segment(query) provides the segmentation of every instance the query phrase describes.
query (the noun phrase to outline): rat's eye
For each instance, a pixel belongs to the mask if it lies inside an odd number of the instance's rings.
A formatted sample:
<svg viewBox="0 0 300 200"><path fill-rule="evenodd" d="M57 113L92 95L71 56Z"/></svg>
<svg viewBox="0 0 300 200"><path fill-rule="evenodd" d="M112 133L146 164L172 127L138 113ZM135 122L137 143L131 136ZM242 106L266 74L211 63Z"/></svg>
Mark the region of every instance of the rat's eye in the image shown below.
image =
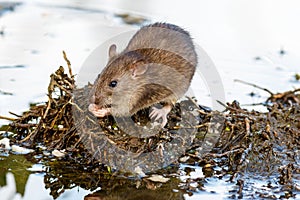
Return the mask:
<svg viewBox="0 0 300 200"><path fill-rule="evenodd" d="M112 81L109 83L109 87L112 87L113 88L117 86L117 81Z"/></svg>

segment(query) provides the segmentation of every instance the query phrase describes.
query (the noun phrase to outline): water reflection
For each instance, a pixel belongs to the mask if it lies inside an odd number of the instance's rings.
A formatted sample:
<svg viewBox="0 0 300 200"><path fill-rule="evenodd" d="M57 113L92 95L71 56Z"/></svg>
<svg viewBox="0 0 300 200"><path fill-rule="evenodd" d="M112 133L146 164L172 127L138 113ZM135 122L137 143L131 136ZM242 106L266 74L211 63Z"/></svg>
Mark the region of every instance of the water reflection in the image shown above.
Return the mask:
<svg viewBox="0 0 300 200"><path fill-rule="evenodd" d="M0 177L0 183L1 187L0 192L0 196L6 200L6 198L9 199L13 199L13 198L16 194L17 189L16 188L16 183L13 174L9 172L7 173L2 173L2 168L0 168L1 172Z"/></svg>
<svg viewBox="0 0 300 200"><path fill-rule="evenodd" d="M160 182L153 182L146 178L143 179L126 174L116 173L109 173L103 166L96 164L92 167L84 167L78 164L61 161L57 162L49 162L44 179L45 187L50 189L50 194L55 198L56 198L63 194L66 190L79 187L88 191L93 191L84 198L87 199L97 198L106 200L123 199L171 199L183 199L183 193L185 192L179 190L178 186L181 181L177 178L171 178L168 182L163 184ZM174 173L179 169L175 165L173 168L169 168L168 171ZM175 188L178 192L173 192Z"/></svg>
<svg viewBox="0 0 300 200"><path fill-rule="evenodd" d="M41 166L38 167L38 173L34 173L34 164L26 159L25 155L12 155L0 160L0 191L1 199L6 200L23 199L75 199L99 199L104 200L125 199L150 199L154 200L159 199L172 199L179 200L183 199L183 191L178 190L178 186L181 181L177 178L172 178L167 183L163 184L159 182L154 182L147 179L133 178L128 178L126 174L120 175L113 174L103 171L98 171L98 168L89 169L85 168L80 165L63 161L57 161L49 162L42 168L46 171L41 173ZM179 169L174 167L173 172Z"/></svg>
<svg viewBox="0 0 300 200"><path fill-rule="evenodd" d="M4 197L14 196L14 193L17 193L23 196L25 192L26 184L31 173L32 172L26 170L34 164L27 160L24 156L20 155L13 155L13 154L6 157L4 157L0 156L0 184L1 188L0 193L2 192ZM6 190L10 191L7 193L3 191L8 191Z"/></svg>
<svg viewBox="0 0 300 200"><path fill-rule="evenodd" d="M132 188L132 189L124 187L116 189L115 189L113 193L108 194L104 191L97 192L92 194L90 194L84 197L84 200L120 200L118 199L127 200L142 200L140 199L147 200L168 200L172 199L173 200L183 200L185 199L182 193L178 192L176 192L178 193L159 190L153 190L143 189L139 190Z"/></svg>

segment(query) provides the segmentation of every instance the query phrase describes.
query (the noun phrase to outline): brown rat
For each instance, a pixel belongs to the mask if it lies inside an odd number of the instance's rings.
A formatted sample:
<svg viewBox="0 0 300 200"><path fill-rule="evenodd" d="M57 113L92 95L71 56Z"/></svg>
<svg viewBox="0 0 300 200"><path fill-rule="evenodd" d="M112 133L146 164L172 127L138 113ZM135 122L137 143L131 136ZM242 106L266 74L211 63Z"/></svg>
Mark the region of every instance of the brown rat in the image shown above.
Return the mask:
<svg viewBox="0 0 300 200"><path fill-rule="evenodd" d="M127 46L120 54L116 53L116 45L111 45L109 49L109 59L108 63L96 80L90 94L90 100L89 111L98 117L103 117L110 114L114 116L130 116L140 110L151 106L157 103L164 103L164 106L160 109L153 107L150 117L156 120L162 117L162 128L167 124L167 115L176 101L183 96L188 89L196 68L197 62L197 55L191 38L188 32L175 25L164 23L155 23L143 27L132 37Z"/></svg>

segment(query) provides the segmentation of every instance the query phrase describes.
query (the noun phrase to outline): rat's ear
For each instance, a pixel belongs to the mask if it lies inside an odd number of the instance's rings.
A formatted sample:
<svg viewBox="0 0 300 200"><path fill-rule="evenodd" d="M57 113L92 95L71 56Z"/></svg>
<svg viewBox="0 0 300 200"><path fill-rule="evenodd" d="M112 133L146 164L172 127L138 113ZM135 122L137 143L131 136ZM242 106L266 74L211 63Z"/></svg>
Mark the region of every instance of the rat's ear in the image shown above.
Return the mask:
<svg viewBox="0 0 300 200"><path fill-rule="evenodd" d="M109 48L109 58L111 58L117 55L116 49L117 49L116 45L114 44L112 44Z"/></svg>
<svg viewBox="0 0 300 200"><path fill-rule="evenodd" d="M133 68L132 69L132 77L135 78L140 75L144 74L148 69L148 65L146 64L144 63L146 62L141 61L143 62L139 62L135 63Z"/></svg>

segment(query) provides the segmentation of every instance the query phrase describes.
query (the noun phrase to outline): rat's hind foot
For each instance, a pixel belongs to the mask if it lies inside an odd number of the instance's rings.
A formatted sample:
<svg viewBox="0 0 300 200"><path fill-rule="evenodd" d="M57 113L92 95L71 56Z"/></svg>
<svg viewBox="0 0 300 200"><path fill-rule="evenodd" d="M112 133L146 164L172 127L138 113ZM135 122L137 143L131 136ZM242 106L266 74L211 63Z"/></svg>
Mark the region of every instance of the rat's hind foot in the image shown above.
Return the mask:
<svg viewBox="0 0 300 200"><path fill-rule="evenodd" d="M162 120L161 127L163 128L167 123L167 116L170 111L171 111L172 107L171 105L165 105L164 107L160 109L153 106L152 109L152 110L149 116L150 118L155 120L155 121L161 118Z"/></svg>

